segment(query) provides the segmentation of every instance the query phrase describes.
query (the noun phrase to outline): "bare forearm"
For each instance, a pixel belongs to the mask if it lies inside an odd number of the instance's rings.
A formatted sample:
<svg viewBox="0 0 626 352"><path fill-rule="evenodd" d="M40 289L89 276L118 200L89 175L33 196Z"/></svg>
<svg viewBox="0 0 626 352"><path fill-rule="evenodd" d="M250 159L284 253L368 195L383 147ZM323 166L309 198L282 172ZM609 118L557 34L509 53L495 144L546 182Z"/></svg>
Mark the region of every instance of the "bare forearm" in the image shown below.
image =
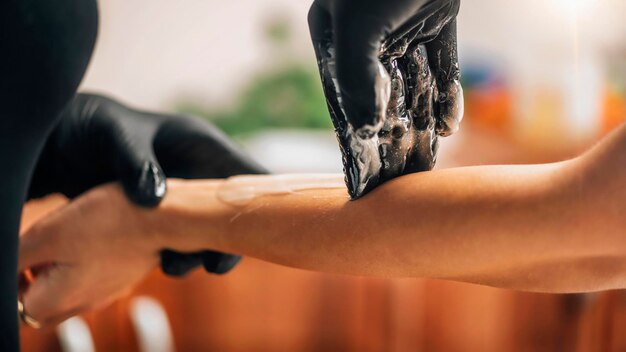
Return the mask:
<svg viewBox="0 0 626 352"><path fill-rule="evenodd" d="M584 217L586 209L578 194L567 188L570 172L566 163L536 166L496 166L455 169L410 175L387 183L368 196L356 202L350 202L344 189L309 190L290 194L260 196L243 206L233 206L211 198L220 183L199 181L175 183L161 210L183 236L176 237L172 247L190 250L210 248L246 255L294 267L347 274L447 278L514 288L548 291L566 291L589 290L614 285L614 278L604 278L599 282L583 279L585 269L597 277L597 268L609 266L614 270L622 261L623 247L616 245L616 229L594 217Z"/></svg>

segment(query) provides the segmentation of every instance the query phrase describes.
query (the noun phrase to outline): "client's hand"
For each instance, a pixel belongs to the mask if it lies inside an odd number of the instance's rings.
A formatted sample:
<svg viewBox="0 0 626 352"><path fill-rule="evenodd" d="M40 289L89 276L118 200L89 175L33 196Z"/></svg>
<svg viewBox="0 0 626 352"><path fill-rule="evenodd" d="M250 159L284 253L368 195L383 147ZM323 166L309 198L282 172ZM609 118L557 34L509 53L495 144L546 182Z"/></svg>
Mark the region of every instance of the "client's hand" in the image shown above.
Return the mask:
<svg viewBox="0 0 626 352"><path fill-rule="evenodd" d="M29 315L43 324L54 323L80 312L111 300L144 278L159 262L159 241L151 237L151 232L139 221L139 217L146 211L133 206L127 199L120 187L115 184L108 184L93 189L60 209L41 219L20 238L19 270L24 271L30 268L35 278L31 284L22 285L20 294Z"/></svg>
<svg viewBox="0 0 626 352"><path fill-rule="evenodd" d="M49 138L39 159L30 189L29 199L57 192L70 197L75 197L93 187L106 182L120 181L128 197L136 204L148 207L158 204L166 192L165 176L191 179L198 178L220 178L240 174L252 174L265 173L264 169L245 155L218 130L206 122L186 116L175 116L137 111L106 97L88 94L79 94L63 112L60 122ZM182 254L164 250L162 261L164 272L178 276L203 263L208 271L219 273L226 272L235 265L239 258L209 251L191 254Z"/></svg>

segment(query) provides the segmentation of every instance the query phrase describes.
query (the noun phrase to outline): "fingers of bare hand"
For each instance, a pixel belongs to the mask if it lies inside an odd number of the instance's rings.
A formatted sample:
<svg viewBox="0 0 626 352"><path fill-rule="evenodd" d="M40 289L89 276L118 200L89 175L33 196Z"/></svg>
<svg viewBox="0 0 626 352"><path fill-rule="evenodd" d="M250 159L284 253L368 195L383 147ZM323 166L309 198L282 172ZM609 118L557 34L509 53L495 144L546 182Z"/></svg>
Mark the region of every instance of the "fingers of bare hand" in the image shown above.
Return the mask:
<svg viewBox="0 0 626 352"><path fill-rule="evenodd" d="M20 236L18 269L20 273L28 269L51 263L57 262L65 251L63 247L67 246L67 241L63 240L67 237L67 229L63 231L59 226L58 213L53 213L40 220L32 226L24 233Z"/></svg>
<svg viewBox="0 0 626 352"><path fill-rule="evenodd" d="M71 243L68 239L72 232L70 227L64 228L60 227L65 217L63 211L56 211L41 219L20 236L19 270L20 278L19 292L20 300L23 305L22 321L28 323L29 319L39 324L45 324L56 320L66 311L70 309L62 291L68 288L63 283L70 267L68 263L74 259L66 254L73 252L67 250ZM27 324L33 326L37 324Z"/></svg>
<svg viewBox="0 0 626 352"><path fill-rule="evenodd" d="M22 305L22 320L26 325L37 328L38 327L58 323L80 312L84 303L80 295L76 294L75 286L81 283L80 277L71 266L62 266L56 265L48 268L45 273L38 275L28 286L25 291L20 293L20 302Z"/></svg>

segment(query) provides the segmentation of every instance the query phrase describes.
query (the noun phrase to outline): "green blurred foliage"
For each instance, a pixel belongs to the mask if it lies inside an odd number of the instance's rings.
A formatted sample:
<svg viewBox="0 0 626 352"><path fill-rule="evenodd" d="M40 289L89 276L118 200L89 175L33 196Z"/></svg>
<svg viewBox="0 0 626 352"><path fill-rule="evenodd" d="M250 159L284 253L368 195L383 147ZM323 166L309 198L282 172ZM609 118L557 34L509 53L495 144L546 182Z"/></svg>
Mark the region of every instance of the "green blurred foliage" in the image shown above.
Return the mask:
<svg viewBox="0 0 626 352"><path fill-rule="evenodd" d="M176 104L175 109L179 112L206 118L230 135L240 137L268 128L332 129L332 125L327 108L317 68L308 63L304 64L292 61L288 54L292 51L290 47L291 29L289 21L285 17L277 16L270 19L262 28L266 40L271 47L276 59L277 67L253 77L248 84L237 96L234 107L228 108L214 109L192 101L183 101Z"/></svg>
<svg viewBox="0 0 626 352"><path fill-rule="evenodd" d="M332 129L332 124L330 120L317 69L310 69L301 65L293 65L262 74L253 79L238 97L236 105L230 109L213 111L194 103L188 102L178 104L177 108L179 112L190 114L208 119L228 134L234 136L246 135L263 129L276 128Z"/></svg>

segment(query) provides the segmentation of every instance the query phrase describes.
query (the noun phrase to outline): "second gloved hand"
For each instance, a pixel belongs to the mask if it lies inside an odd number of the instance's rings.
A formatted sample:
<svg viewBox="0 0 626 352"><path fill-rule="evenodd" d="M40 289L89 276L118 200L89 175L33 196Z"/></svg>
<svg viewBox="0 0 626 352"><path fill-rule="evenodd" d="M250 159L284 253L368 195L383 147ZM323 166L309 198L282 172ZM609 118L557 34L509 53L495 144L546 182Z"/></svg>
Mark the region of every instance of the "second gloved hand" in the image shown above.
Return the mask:
<svg viewBox="0 0 626 352"><path fill-rule="evenodd" d="M64 111L60 121L49 138L37 164L29 192L29 199L53 193L61 193L71 198L105 182L120 181L127 196L136 204L147 207L156 206L166 194L166 177L194 179L201 178L222 178L240 174L252 174L267 173L264 169L248 157L216 128L204 121L186 116L175 116L151 113L134 110L106 97L88 94L79 94ZM204 265L209 272L225 273L238 262L239 257L210 251L195 253L177 253L165 249L161 254L163 271L172 275L182 275L199 265Z"/></svg>

